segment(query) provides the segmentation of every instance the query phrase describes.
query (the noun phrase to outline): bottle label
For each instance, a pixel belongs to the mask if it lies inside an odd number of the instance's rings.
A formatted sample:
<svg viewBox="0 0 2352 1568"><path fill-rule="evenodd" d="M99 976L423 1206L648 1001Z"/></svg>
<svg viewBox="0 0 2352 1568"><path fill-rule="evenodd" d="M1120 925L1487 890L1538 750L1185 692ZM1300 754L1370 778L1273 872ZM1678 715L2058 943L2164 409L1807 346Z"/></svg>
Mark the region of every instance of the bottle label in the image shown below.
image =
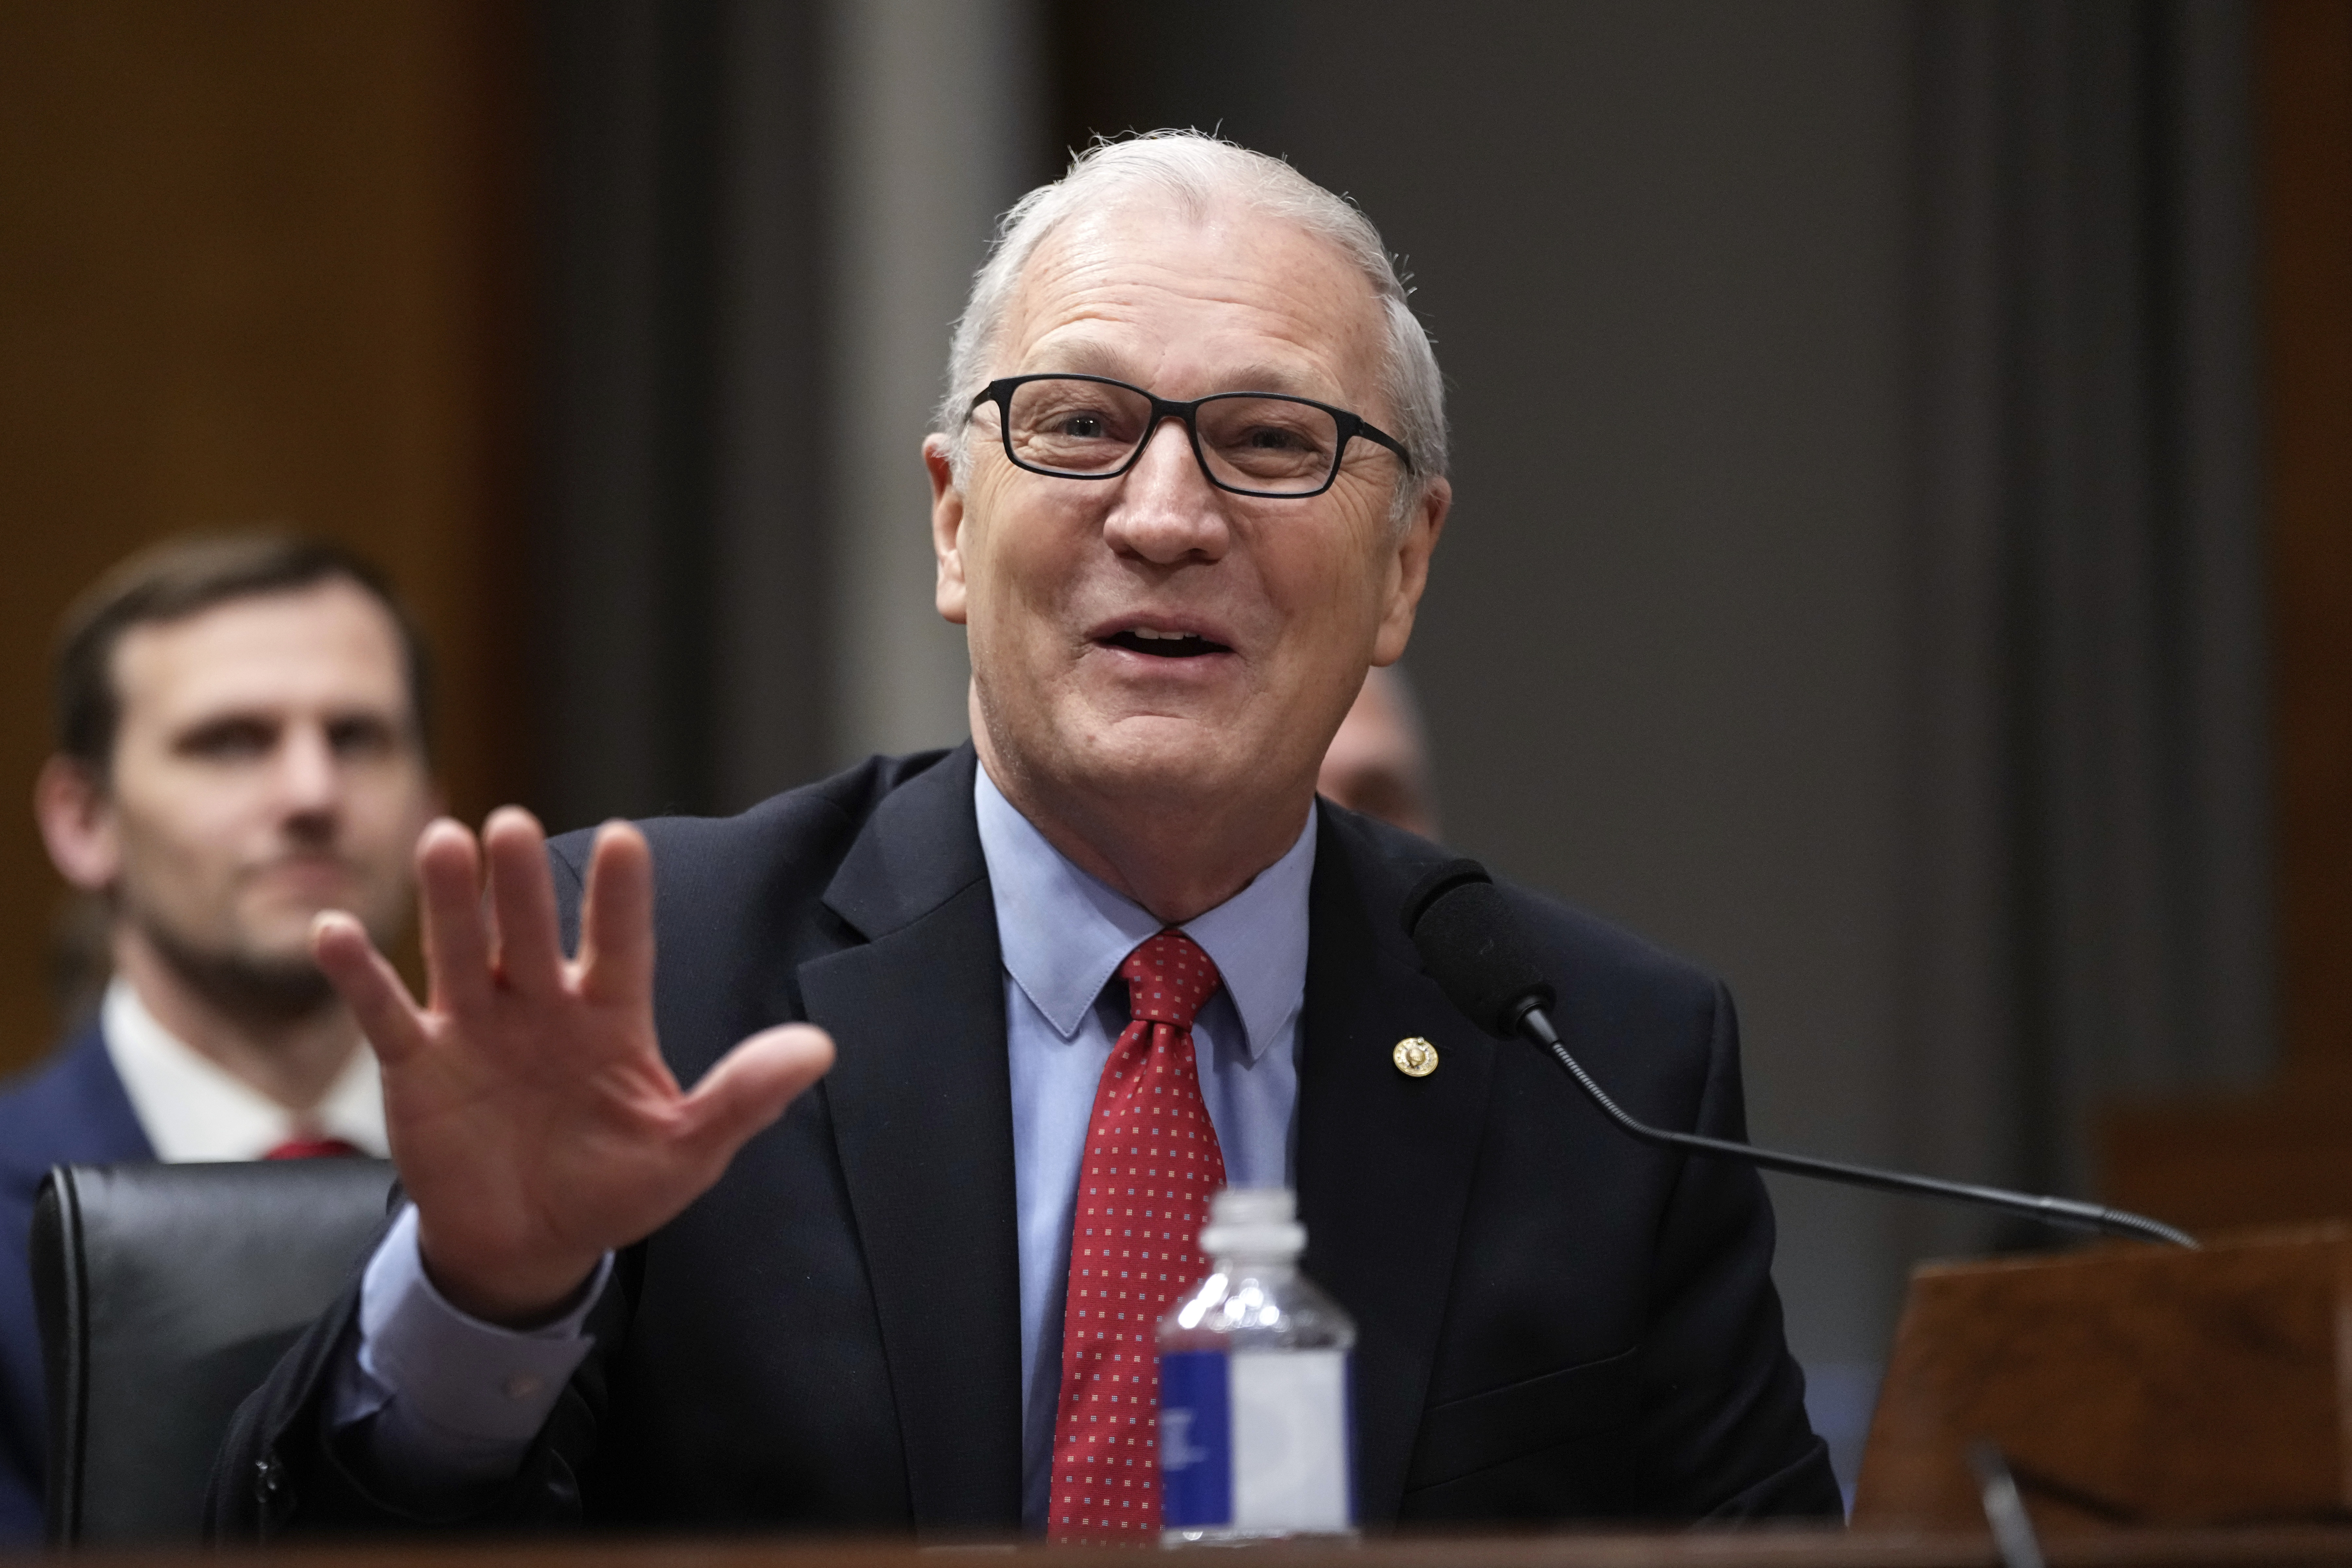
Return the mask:
<svg viewBox="0 0 2352 1568"><path fill-rule="evenodd" d="M1159 1464L1162 1486L1162 1523L1169 1528L1223 1526L1233 1520L1229 1357L1219 1351L1166 1352L1158 1357L1160 1399Z"/></svg>
<svg viewBox="0 0 2352 1568"><path fill-rule="evenodd" d="M1160 1356L1161 1432L1160 1448L1164 1525L1171 1528L1212 1528L1306 1532L1344 1531L1352 1526L1352 1449L1347 1352L1337 1349L1280 1352L1179 1352Z"/></svg>

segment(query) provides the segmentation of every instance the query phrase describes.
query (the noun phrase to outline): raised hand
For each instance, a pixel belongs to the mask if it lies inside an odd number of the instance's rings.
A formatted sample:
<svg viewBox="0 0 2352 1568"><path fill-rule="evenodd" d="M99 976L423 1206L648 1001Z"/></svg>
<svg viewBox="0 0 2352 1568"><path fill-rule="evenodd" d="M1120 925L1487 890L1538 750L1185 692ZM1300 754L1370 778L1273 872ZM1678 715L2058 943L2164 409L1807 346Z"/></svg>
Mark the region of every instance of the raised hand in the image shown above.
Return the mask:
<svg viewBox="0 0 2352 1568"><path fill-rule="evenodd" d="M517 1325L553 1316L577 1291L604 1252L642 1239L715 1183L737 1150L828 1068L835 1054L828 1036L809 1025L785 1025L746 1038L684 1093L660 1057L653 1018L652 862L645 837L626 823L605 824L592 850L576 960L563 958L543 832L528 812L507 806L488 819L479 847L463 825L444 818L426 829L416 849L430 1001L421 1008L352 916L323 913L313 928L313 952L373 1046L381 1063L392 1152L418 1214L420 1244L429 1278L456 1307L488 1321ZM488 918L480 893L488 862Z"/></svg>

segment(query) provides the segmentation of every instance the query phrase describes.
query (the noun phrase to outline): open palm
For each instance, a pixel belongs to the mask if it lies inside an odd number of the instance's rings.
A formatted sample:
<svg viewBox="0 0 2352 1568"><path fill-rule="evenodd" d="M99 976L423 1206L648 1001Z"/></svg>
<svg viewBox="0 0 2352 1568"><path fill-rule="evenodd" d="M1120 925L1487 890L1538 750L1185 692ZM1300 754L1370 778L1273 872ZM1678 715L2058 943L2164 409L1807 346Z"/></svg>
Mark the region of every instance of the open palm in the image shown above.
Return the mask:
<svg viewBox="0 0 2352 1568"><path fill-rule="evenodd" d="M430 1278L456 1307L492 1321L522 1323L560 1311L607 1250L635 1243L715 1184L736 1151L831 1065L832 1041L810 1025L787 1025L746 1038L685 1092L662 1060L653 1020L652 854L642 835L625 823L605 824L592 849L577 957L563 956L542 829L528 813L508 806L489 817L480 841L456 821L435 822L416 850L430 1000L421 1008L352 916L322 914L312 937L317 959L355 1016L381 1059L391 1151L418 1213L421 1248Z"/></svg>

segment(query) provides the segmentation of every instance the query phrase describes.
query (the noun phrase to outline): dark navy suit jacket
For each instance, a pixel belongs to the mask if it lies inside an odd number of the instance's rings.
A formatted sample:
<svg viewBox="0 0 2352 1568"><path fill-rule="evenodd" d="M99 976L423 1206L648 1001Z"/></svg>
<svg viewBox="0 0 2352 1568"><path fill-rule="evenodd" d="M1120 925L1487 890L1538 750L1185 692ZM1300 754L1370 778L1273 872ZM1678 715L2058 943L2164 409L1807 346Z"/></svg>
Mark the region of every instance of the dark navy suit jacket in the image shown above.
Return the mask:
<svg viewBox="0 0 2352 1568"><path fill-rule="evenodd" d="M1022 1404L1013 1121L1002 961L967 746L948 753L877 760L728 819L651 822L658 949L655 1007L663 1052L688 1084L739 1039L772 1023L804 1017L833 1032L838 1063L681 1215L624 1255L589 1323L597 1342L512 1482L484 1500L477 1522L725 1531L1015 1531L1020 1526ZM1308 1272L1356 1317L1357 1496L1364 1522L1838 1514L1839 1491L1806 1416L1769 1278L1773 1218L1753 1169L1641 1145L1609 1125L1548 1058L1488 1036L1444 999L1398 926L1402 896L1445 851L1324 803L1319 808L1298 1064L1296 1162ZM1743 1138L1736 1023L1719 983L1554 900L1505 889L1547 963L1560 1034L1631 1113L1654 1124ZM238 1414L213 1480L212 1531L226 1541L415 1524L377 1495L326 1430L325 1400L357 1291L329 1310ZM586 836L551 846L566 925L576 922ZM1391 1051L1407 1035L1435 1042L1442 1065L1420 1079L1400 1073Z"/></svg>
<svg viewBox="0 0 2352 1568"><path fill-rule="evenodd" d="M26 1265L27 1240L35 1195L44 1175L53 1164L152 1160L152 1152L94 1021L41 1065L0 1087L0 1546L40 1542L47 1428L40 1348Z"/></svg>

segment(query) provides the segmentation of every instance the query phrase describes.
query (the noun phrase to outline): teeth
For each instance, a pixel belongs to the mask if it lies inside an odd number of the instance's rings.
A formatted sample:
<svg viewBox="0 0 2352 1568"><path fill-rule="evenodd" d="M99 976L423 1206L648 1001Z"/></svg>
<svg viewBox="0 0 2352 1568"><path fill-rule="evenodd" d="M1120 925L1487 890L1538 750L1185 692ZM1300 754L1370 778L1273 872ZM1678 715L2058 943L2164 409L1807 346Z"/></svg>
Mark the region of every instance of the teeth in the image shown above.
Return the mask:
<svg viewBox="0 0 2352 1568"><path fill-rule="evenodd" d="M1179 632L1161 632L1141 627L1134 628L1133 635L1142 640L1163 640L1173 641L1192 639L1197 634Z"/></svg>

